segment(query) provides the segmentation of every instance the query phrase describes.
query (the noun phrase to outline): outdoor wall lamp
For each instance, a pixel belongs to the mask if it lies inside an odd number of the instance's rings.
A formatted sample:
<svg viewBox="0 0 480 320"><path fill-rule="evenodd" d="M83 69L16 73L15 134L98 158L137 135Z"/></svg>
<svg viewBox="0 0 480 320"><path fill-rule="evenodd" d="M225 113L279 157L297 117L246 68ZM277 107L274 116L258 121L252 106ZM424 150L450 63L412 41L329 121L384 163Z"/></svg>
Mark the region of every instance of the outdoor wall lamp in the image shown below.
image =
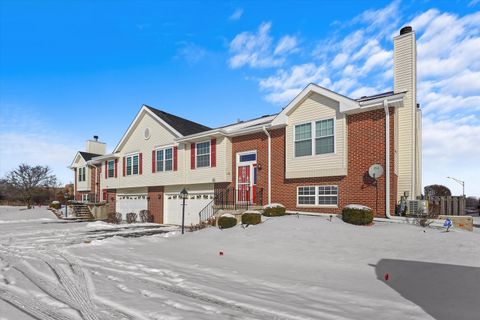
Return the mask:
<svg viewBox="0 0 480 320"><path fill-rule="evenodd" d="M262 168L262 167L261 163L258 163L257 166L258 170L261 170Z"/></svg>
<svg viewBox="0 0 480 320"><path fill-rule="evenodd" d="M162 197L162 195L160 194L158 194L157 198L159 201Z"/></svg>

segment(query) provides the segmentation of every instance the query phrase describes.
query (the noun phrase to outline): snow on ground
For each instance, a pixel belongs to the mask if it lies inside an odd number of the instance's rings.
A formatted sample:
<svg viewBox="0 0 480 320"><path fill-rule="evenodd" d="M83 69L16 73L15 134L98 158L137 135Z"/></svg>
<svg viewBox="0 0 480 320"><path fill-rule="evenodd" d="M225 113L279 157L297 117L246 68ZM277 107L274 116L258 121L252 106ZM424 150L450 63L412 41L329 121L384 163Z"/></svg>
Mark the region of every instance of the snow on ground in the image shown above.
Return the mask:
<svg viewBox="0 0 480 320"><path fill-rule="evenodd" d="M269 218L260 225L222 230L211 228L181 235L176 227L142 224L112 226L101 222L79 223L57 221L40 221L32 214L32 221L0 225L0 319L295 319L474 319L480 312L477 301L480 294L480 260L479 233L456 230L447 233L439 229L428 229L402 224L378 223L370 227L359 227L346 224L336 218L330 222L326 217L292 216ZM0 208L0 220L8 210Z"/></svg>

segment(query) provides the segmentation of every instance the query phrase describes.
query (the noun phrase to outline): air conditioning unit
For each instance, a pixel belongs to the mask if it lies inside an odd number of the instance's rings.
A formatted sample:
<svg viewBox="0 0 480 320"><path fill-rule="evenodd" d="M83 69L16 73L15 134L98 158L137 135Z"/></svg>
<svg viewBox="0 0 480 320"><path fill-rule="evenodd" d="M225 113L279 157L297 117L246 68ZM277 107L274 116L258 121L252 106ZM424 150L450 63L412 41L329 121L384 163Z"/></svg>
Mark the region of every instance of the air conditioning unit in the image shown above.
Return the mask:
<svg viewBox="0 0 480 320"><path fill-rule="evenodd" d="M428 204L426 200L408 200L407 203L407 214L410 215L427 215L428 213Z"/></svg>

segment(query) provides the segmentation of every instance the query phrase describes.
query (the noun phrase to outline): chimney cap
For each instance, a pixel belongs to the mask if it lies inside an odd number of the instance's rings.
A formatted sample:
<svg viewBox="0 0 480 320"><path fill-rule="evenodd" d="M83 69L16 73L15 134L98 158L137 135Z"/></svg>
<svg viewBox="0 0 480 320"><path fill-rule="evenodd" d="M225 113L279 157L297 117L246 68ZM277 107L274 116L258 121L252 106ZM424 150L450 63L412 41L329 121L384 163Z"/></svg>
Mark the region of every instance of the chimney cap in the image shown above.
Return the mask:
<svg viewBox="0 0 480 320"><path fill-rule="evenodd" d="M400 35L407 34L407 33L411 33L413 30L411 26L406 26L400 29Z"/></svg>
<svg viewBox="0 0 480 320"><path fill-rule="evenodd" d="M93 137L95 141L98 141L98 137L99 139L98 135L94 135Z"/></svg>

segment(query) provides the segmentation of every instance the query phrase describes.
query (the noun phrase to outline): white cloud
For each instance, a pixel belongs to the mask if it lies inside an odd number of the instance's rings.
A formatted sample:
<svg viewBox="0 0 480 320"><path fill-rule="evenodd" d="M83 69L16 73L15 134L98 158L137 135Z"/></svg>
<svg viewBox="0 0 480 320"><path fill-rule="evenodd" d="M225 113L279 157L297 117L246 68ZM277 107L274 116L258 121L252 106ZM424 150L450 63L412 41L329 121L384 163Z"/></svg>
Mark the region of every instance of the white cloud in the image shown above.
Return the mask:
<svg viewBox="0 0 480 320"><path fill-rule="evenodd" d="M295 51L295 50L299 50L297 48L297 43L298 41L296 37L287 35L281 38L274 51L274 54L277 55Z"/></svg>
<svg viewBox="0 0 480 320"><path fill-rule="evenodd" d="M246 66L253 68L260 68L277 67L283 65L286 59L287 55L297 51L296 45L298 41L296 37L287 35L281 38L275 47L273 39L270 35L271 22L264 22L259 27L257 33L243 32L235 36L231 42L229 47L231 55L229 62L229 66L234 69Z"/></svg>
<svg viewBox="0 0 480 320"><path fill-rule="evenodd" d="M238 20L242 17L243 13L243 9L239 8L238 8L229 16L229 20L233 21L237 21Z"/></svg>
<svg viewBox="0 0 480 320"><path fill-rule="evenodd" d="M180 47L177 52L177 56L175 57L183 59L188 62L187 63L191 64L195 64L202 60L206 55L207 52L205 48L199 46L194 43L188 42L181 42Z"/></svg>

